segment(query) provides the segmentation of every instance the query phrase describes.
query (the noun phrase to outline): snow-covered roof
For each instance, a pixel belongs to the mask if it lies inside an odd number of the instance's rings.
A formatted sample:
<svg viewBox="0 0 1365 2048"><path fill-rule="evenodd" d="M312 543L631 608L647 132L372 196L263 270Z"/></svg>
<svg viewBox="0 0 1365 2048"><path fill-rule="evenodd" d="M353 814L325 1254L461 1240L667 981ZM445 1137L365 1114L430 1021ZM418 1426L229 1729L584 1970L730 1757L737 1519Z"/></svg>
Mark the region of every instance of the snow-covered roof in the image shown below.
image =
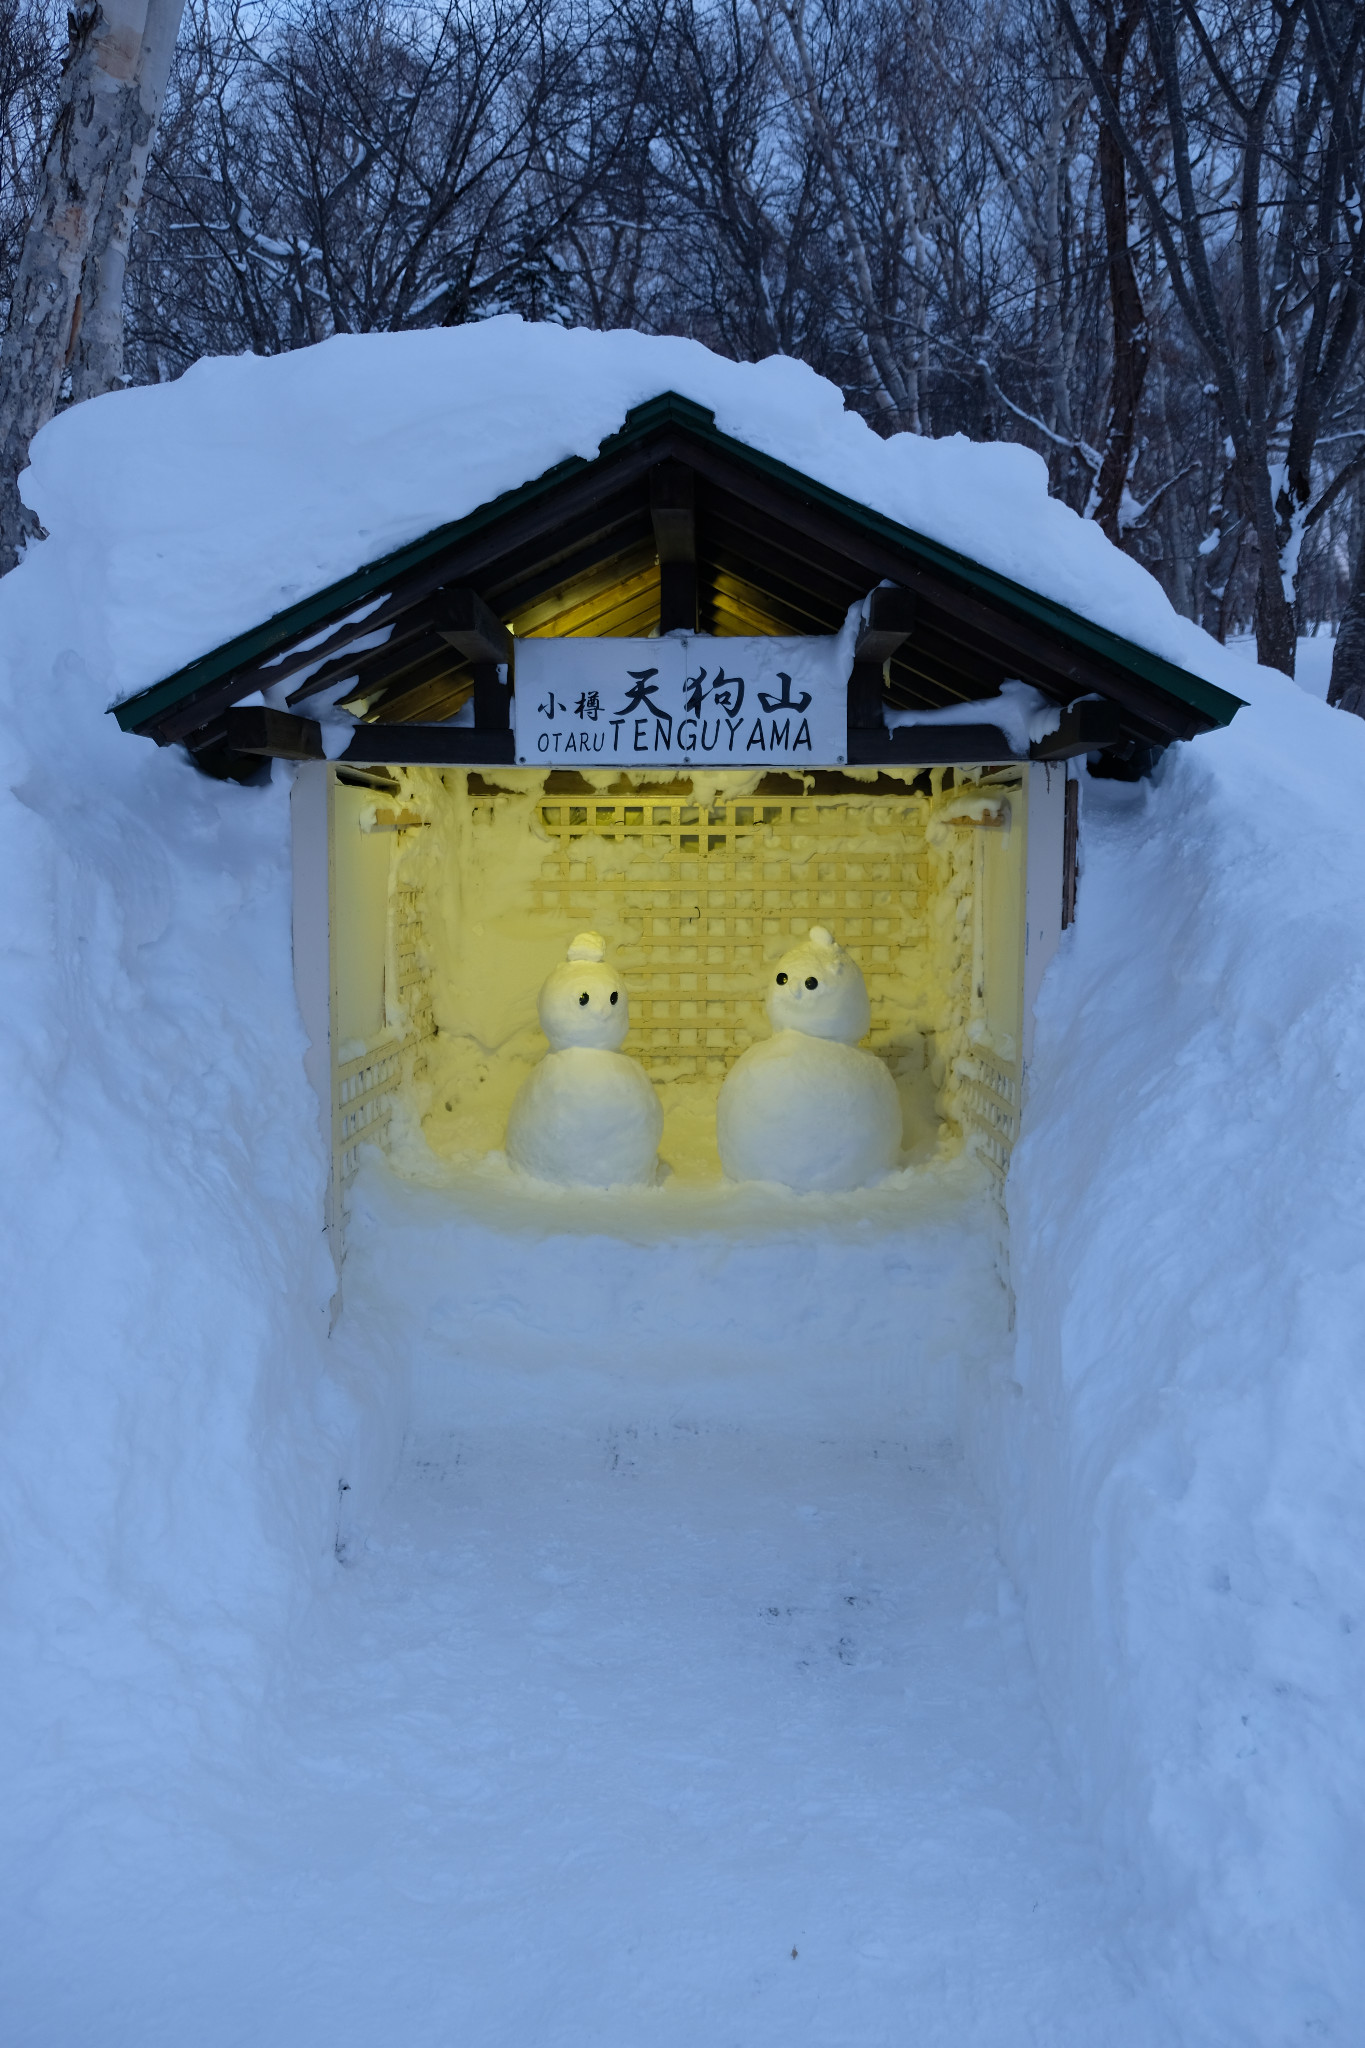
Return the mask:
<svg viewBox="0 0 1365 2048"><path fill-rule="evenodd" d="M575 457L591 460L632 409L668 389L712 411L718 430L900 525L943 545L1235 696L1247 669L1173 608L1153 578L1049 493L1042 459L1017 445L876 435L815 372L787 358L737 365L688 340L529 325L509 316L454 330L337 339L283 357L207 359L172 385L129 390L71 410L38 436L23 490L52 536L38 553L74 556L73 577L93 568L102 581L104 674L110 703L121 702L304 599Z"/></svg>

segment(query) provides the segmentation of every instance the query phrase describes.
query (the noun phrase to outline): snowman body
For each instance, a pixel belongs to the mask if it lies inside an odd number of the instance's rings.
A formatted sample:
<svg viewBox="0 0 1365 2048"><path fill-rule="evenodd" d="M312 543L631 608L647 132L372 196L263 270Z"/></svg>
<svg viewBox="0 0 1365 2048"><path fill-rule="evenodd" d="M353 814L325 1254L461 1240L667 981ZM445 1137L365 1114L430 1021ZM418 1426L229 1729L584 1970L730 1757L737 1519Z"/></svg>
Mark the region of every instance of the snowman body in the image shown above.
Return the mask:
<svg viewBox="0 0 1365 2048"><path fill-rule="evenodd" d="M604 963L605 943L595 934L581 934L570 946L567 961L553 971L541 991L537 1012L551 1049L522 1085L509 1114L506 1149L512 1167L541 1181L564 1186L650 1185L655 1180L663 1114L658 1096L639 1064L619 1050L629 1027L628 996L618 976Z"/></svg>
<svg viewBox="0 0 1365 2048"><path fill-rule="evenodd" d="M774 1036L749 1047L725 1078L717 1106L717 1141L722 1165L728 1178L774 1181L801 1191L844 1191L862 1186L897 1165L903 1122L896 1086L881 1061L857 1045L871 1022L866 988L856 963L818 926L808 941L782 957L769 988L767 1006Z"/></svg>

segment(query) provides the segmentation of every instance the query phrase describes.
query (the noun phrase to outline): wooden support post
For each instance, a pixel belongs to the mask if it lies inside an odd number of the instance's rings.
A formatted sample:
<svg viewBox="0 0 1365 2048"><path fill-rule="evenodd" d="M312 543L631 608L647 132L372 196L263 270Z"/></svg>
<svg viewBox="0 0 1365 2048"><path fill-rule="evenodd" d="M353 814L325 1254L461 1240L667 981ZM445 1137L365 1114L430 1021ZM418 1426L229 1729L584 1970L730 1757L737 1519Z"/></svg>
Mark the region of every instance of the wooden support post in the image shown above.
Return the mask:
<svg viewBox="0 0 1365 2048"><path fill-rule="evenodd" d="M1075 921L1079 858L1079 782L1068 778L1065 787L1061 926L1064 931Z"/></svg>
<svg viewBox="0 0 1365 2048"><path fill-rule="evenodd" d="M341 1262L340 1220L334 1176L332 1027L334 987L333 947L332 796L333 773L324 763L301 767L294 779L290 801L292 832L293 907L292 933L295 989L308 1042L302 1063L317 1097L322 1147L329 1165L323 1217L328 1244L338 1276ZM332 1314L339 1306L339 1292L333 1297Z"/></svg>
<svg viewBox="0 0 1365 2048"><path fill-rule="evenodd" d="M474 718L476 727L486 730L507 731L510 725L510 689L500 680L497 664L477 660L473 665L474 687Z"/></svg>
<svg viewBox="0 0 1365 2048"><path fill-rule="evenodd" d="M873 590L868 601L867 616L858 637L848 688L848 723L851 730L865 731L883 726L883 689L886 663L910 635L914 626L915 602L911 593L896 586Z"/></svg>
<svg viewBox="0 0 1365 2048"><path fill-rule="evenodd" d="M474 679L474 715L477 728L504 732L510 728L510 687L498 677L500 664L510 673L513 656L513 636L475 591L467 588L446 588L437 593L432 609L438 635L471 662Z"/></svg>
<svg viewBox="0 0 1365 2048"><path fill-rule="evenodd" d="M655 464L650 473L650 506L660 573L659 631L663 633L680 629L693 634L698 628L698 591L697 586L694 473L689 467L675 460Z"/></svg>
<svg viewBox="0 0 1365 2048"><path fill-rule="evenodd" d="M1032 1063L1035 1027L1034 1008L1044 974L1057 949L1064 924L1063 882L1066 791L1076 786L1068 781L1065 762L1044 764L1032 763L1026 768L1025 929L1023 974L1022 1055L1026 1070Z"/></svg>
<svg viewBox="0 0 1365 2048"><path fill-rule="evenodd" d="M883 708L884 664L856 659L849 675L848 689L847 720L850 730L866 731L883 726Z"/></svg>

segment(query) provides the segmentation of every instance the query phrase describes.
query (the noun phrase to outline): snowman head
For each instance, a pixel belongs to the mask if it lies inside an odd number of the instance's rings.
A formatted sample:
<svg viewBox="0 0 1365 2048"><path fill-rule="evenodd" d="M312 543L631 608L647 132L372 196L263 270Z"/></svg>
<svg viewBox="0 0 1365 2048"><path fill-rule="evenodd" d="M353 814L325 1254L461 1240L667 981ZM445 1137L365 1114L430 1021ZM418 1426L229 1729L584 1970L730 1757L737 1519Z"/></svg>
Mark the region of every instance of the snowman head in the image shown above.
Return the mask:
<svg viewBox="0 0 1365 2048"><path fill-rule="evenodd" d="M538 1005L539 1021L553 1052L577 1046L614 1051L622 1045L629 1027L628 996L615 970L604 964L605 942L597 933L579 933L568 949L566 962L553 970L541 989Z"/></svg>
<svg viewBox="0 0 1365 2048"><path fill-rule="evenodd" d="M870 1027L870 1006L862 973L854 959L837 944L828 929L814 926L806 940L783 956L776 966L767 991L767 1013L775 1031L787 1029L818 1038L856 1044Z"/></svg>

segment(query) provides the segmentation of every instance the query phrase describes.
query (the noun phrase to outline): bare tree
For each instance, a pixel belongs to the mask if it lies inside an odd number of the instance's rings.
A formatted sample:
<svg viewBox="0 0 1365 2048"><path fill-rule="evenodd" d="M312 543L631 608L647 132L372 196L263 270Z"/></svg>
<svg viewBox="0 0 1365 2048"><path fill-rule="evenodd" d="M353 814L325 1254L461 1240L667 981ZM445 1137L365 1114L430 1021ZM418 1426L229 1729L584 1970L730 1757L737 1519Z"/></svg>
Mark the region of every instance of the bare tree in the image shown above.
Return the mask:
<svg viewBox="0 0 1365 2048"><path fill-rule="evenodd" d="M1328 697L1330 703L1365 718L1365 544L1357 550L1353 584L1336 639Z"/></svg>
<svg viewBox="0 0 1365 2048"><path fill-rule="evenodd" d="M205 352L287 350L334 334L463 322L507 307L539 319L685 333L740 359L788 352L833 378L876 429L1022 439L1047 459L1053 489L1156 572L1179 607L1225 637L1257 623L1263 655L1291 666L1296 617L1340 617L1364 537L1365 387L1359 142L1364 8L1342 0L593 0L190 0L130 248L130 187L111 182L99 220L109 260L83 263L50 334L58 404L116 379L119 299L126 298L128 377L172 377ZM19 256L20 225L52 180L41 144L73 90L52 42L52 0L0 0L0 289L34 290Z"/></svg>
<svg viewBox="0 0 1365 2048"><path fill-rule="evenodd" d="M69 15L69 43L57 97L56 116L24 238L0 360L0 573L9 568L36 524L19 497L18 481L33 434L54 414L63 378L70 371L73 397L85 397L111 387L122 374L122 293L125 260L150 146L177 32L182 0L91 0Z"/></svg>
<svg viewBox="0 0 1365 2048"><path fill-rule="evenodd" d="M56 15L54 0L0 0L0 311L7 310L9 294L18 268L26 227L42 173L43 159L60 81Z"/></svg>
<svg viewBox="0 0 1365 2048"><path fill-rule="evenodd" d="M1130 106L1123 103L1068 0L1058 0L1109 130L1121 150L1165 259L1170 284L1206 363L1228 441L1238 502L1257 544L1256 629L1260 659L1293 674L1295 646L1295 585L1305 529L1323 510L1317 462L1339 420L1338 407L1356 351L1365 278L1365 236L1361 230L1361 51L1365 9L1343 0L1144 0L1145 25L1165 116L1160 152L1144 149ZM1337 470L1324 489L1341 488L1344 470Z"/></svg>
<svg viewBox="0 0 1365 2048"><path fill-rule="evenodd" d="M1149 360L1149 333L1134 248L1126 163L1112 126L1101 119L1096 140L1112 325L1112 364L1108 423L1095 486L1093 516L1113 541L1122 540L1125 508L1138 452L1139 417ZM1134 36L1140 20L1141 0L1100 0L1103 25L1101 72L1107 92L1117 106L1127 99L1123 83Z"/></svg>
<svg viewBox="0 0 1365 2048"><path fill-rule="evenodd" d="M565 317L561 275L566 240L610 182L632 141L642 62L629 43L622 54L610 8L532 0L448 0L445 5L393 7L385 0L305 0L304 6L262 22L236 11L224 22L201 4L181 48L167 124L140 236L134 323L148 371L177 370L207 348L231 346L268 354L337 334L458 323L511 305L535 317Z"/></svg>

